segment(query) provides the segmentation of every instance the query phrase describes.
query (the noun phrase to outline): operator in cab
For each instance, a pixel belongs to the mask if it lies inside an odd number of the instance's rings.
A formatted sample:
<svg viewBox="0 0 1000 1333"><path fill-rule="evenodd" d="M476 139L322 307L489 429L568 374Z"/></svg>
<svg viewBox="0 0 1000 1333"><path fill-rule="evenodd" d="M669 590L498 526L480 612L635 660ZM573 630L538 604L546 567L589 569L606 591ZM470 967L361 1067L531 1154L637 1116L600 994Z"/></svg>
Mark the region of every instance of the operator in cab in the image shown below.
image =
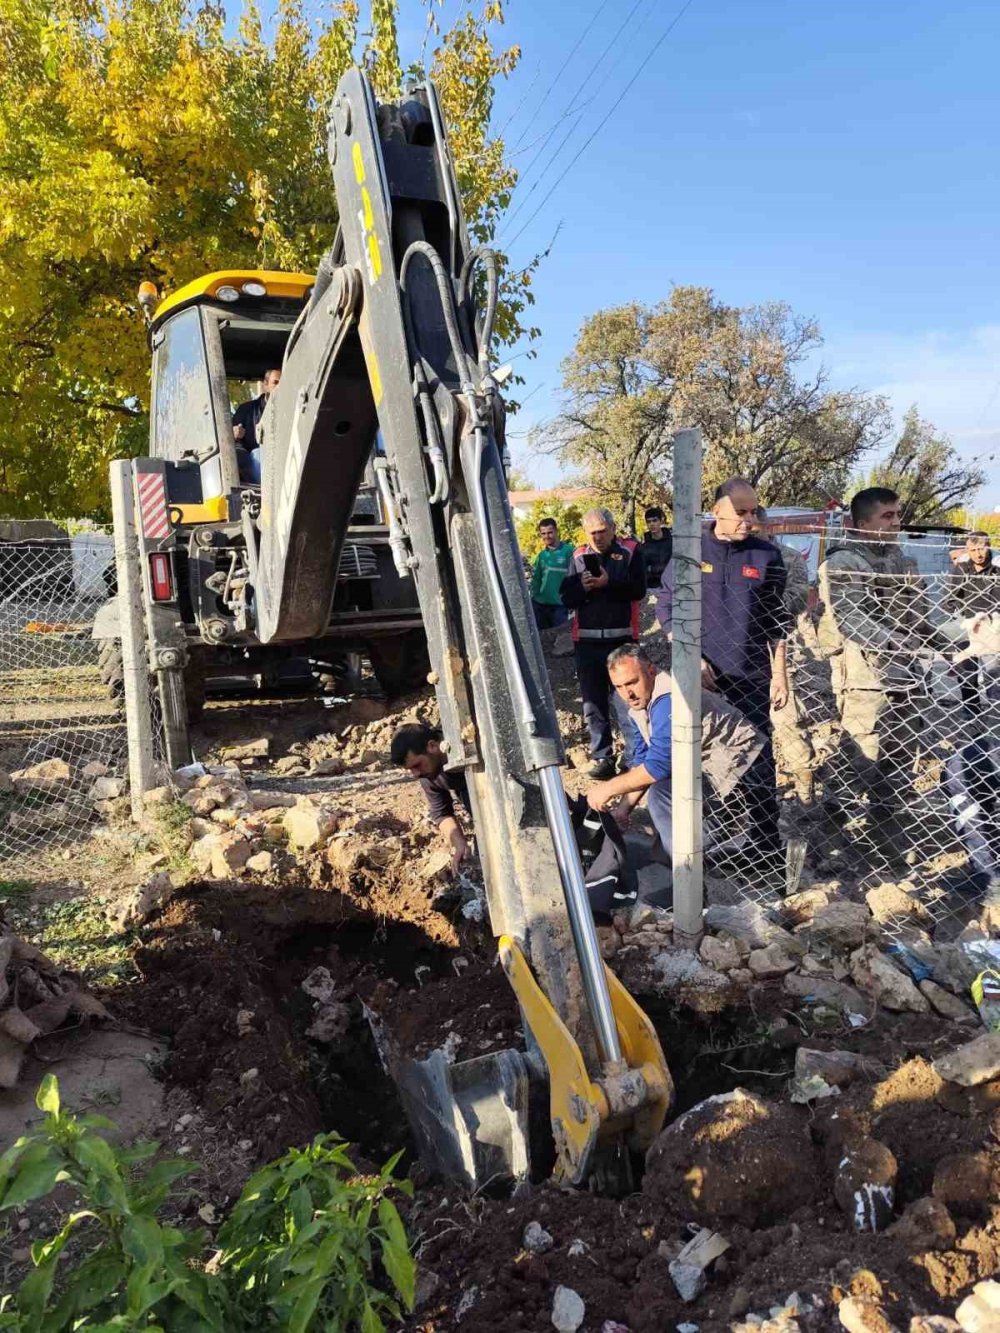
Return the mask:
<svg viewBox="0 0 1000 1333"><path fill-rule="evenodd" d="M258 429L271 395L282 380L280 367L266 371L261 384L262 392L257 397L239 405L233 414L232 425L236 449L240 481L257 483L261 481Z"/></svg>
<svg viewBox="0 0 1000 1333"><path fill-rule="evenodd" d="M458 771L450 772L445 769L446 757L441 745L441 733L423 723L414 723L398 728L391 741L390 756L393 764L404 768L418 781L427 802L429 817L450 849L452 873L457 873L462 862L468 855L468 843L460 823L456 816L454 798L458 797L465 809L469 808L467 784L464 775Z"/></svg>

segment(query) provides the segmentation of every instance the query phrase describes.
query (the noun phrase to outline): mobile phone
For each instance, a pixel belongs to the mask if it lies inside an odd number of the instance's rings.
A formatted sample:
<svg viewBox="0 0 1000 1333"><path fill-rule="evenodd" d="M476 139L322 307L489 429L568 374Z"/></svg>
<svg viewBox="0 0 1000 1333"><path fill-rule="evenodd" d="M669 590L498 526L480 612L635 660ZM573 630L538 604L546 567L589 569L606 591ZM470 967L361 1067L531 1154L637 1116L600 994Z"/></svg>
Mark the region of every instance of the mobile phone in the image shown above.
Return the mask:
<svg viewBox="0 0 1000 1333"><path fill-rule="evenodd" d="M599 555L595 553L589 552L584 554L583 559L586 571L594 577L600 577L602 570L601 561Z"/></svg>

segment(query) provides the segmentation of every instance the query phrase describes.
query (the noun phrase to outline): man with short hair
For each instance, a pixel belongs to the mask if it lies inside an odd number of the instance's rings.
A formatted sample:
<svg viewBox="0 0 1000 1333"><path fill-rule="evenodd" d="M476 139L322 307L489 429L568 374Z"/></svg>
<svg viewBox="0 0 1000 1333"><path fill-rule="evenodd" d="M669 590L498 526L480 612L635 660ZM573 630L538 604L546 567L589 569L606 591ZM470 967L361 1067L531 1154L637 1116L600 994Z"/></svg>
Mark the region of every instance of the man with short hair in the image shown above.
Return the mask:
<svg viewBox="0 0 1000 1333"><path fill-rule="evenodd" d="M841 742L867 805L868 839L881 859L893 870L905 874L906 829L901 818L926 694L917 655L933 637L925 594L915 564L896 544L902 524L899 494L886 487L869 487L855 494L850 505L851 526L844 543L834 547L818 569L823 610L819 626L820 640L831 663L832 684L842 728Z"/></svg>
<svg viewBox="0 0 1000 1333"><path fill-rule="evenodd" d="M260 482L258 429L271 395L278 386L281 379L281 368L267 370L261 383L262 391L257 397L239 405L233 414L232 424L241 481Z"/></svg>
<svg viewBox="0 0 1000 1333"><path fill-rule="evenodd" d="M464 775L459 771L446 771L446 756L441 746L441 733L424 723L403 725L396 731L391 741L390 756L393 764L406 769L419 783L427 802L429 816L450 849L452 873L457 873L461 863L468 854L468 844L455 812L454 797L458 796L464 807L469 808L468 790Z"/></svg>
<svg viewBox="0 0 1000 1333"><path fill-rule="evenodd" d="M571 612L575 659L593 763L589 776L606 779L615 773L611 731L611 708L621 712L620 724L625 731L624 706L619 704L608 679L606 665L609 654L622 643L638 638L638 606L647 589L641 547L633 538L617 538L614 518L606 508L593 508L583 516L582 525L589 540L574 550L569 570L559 589L563 605ZM628 741L626 737L626 764L628 760Z"/></svg>
<svg viewBox="0 0 1000 1333"><path fill-rule="evenodd" d="M778 856L784 851L779 829L774 761L770 738L770 710L787 706L786 639L788 616L785 604L786 572L778 547L753 533L759 504L755 489L744 478L732 478L717 487L710 526L702 535L702 674L704 688L722 693L768 740L747 782L751 837L757 851ZM673 558L664 570L657 601L658 619L665 634L671 635L673 612Z"/></svg>
<svg viewBox="0 0 1000 1333"><path fill-rule="evenodd" d="M672 533L665 525L664 510L657 505L646 508L644 515L647 530L644 536L642 550L646 570L647 588L654 588L658 586L664 570L672 555Z"/></svg>
<svg viewBox="0 0 1000 1333"><path fill-rule="evenodd" d="M609 780L595 783L586 793L589 805L600 812L616 797L622 797L613 814L622 828L627 826L632 811L646 796L650 816L664 849L669 853L672 845L671 744L671 678L667 671L657 669L640 645L630 642L615 649L608 657L607 668L612 685L627 707L632 732L633 768ZM702 775L704 788L703 845L709 851L720 837L728 803L766 746L766 738L718 692L702 692Z"/></svg>
<svg viewBox="0 0 1000 1333"><path fill-rule="evenodd" d="M538 553L533 564L531 578L531 601L537 627L541 631L565 624L569 615L560 598L560 587L568 571L573 555L573 546L568 542L560 540L558 526L555 518L545 517L538 524L537 530L542 542L542 548Z"/></svg>

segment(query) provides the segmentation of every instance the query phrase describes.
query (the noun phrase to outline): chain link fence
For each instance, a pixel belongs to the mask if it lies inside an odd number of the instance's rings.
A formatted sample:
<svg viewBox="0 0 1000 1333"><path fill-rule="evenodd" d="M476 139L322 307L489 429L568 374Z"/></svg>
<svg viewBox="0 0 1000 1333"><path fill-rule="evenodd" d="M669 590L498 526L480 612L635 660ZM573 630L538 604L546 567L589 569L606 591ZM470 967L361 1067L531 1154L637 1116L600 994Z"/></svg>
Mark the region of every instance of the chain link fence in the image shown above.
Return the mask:
<svg viewBox="0 0 1000 1333"><path fill-rule="evenodd" d="M0 522L0 862L10 863L40 848L51 849L73 844L88 832L107 809L105 802L124 792L127 772L127 750L121 691L120 650L116 640L94 641L94 618L116 590L113 539L109 531L81 524Z"/></svg>
<svg viewBox="0 0 1000 1333"><path fill-rule="evenodd" d="M866 900L889 934L958 930L1000 894L1000 584L986 543L972 564L965 548L943 534L901 535L896 543L867 543L837 530L775 535L788 573L784 603L791 629L787 644L789 700L780 708L769 698L768 680L741 680L718 673L724 695L772 740L729 799L716 803L706 794L704 837L706 876L727 882L733 896L772 905L801 877L804 886L836 880L838 892ZM715 623L703 620L704 653L739 630L736 622ZM759 577L738 559L728 575L735 582Z"/></svg>

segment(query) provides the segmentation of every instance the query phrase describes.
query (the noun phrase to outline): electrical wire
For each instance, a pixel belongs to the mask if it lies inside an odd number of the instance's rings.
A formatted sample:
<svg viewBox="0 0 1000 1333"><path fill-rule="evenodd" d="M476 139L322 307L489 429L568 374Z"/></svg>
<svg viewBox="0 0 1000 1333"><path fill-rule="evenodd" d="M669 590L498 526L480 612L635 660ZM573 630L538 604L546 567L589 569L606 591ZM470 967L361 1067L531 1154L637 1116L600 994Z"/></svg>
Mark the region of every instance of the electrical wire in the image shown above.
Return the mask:
<svg viewBox="0 0 1000 1333"><path fill-rule="evenodd" d="M668 26L647 53L615 101L557 178L536 209L513 237L504 242L505 248L510 249L530 225L572 168L597 136L601 129L605 126L654 56L694 2L694 0L685 0Z"/></svg>
<svg viewBox="0 0 1000 1333"><path fill-rule="evenodd" d="M537 117L579 48L589 34L597 20L608 6L611 0L602 0L583 31L579 36L554 77L546 89L541 100L533 112L533 119ZM527 127L514 147L518 147L523 141L528 130ZM527 98L527 94L517 109L517 111Z"/></svg>

